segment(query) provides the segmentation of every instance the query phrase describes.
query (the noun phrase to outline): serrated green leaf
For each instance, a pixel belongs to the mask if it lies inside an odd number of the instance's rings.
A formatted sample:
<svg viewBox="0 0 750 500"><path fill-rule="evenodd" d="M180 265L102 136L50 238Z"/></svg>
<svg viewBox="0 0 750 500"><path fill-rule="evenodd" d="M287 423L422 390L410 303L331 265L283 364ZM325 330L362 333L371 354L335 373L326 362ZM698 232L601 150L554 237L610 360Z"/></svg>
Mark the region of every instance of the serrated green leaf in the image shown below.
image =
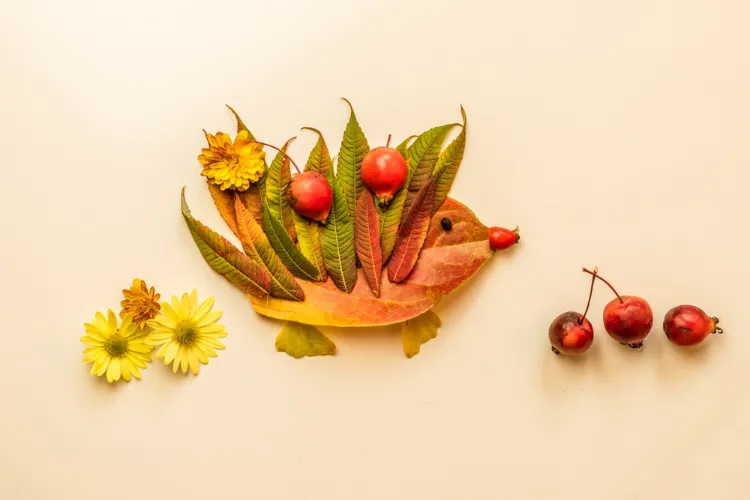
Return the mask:
<svg viewBox="0 0 750 500"><path fill-rule="evenodd" d="M445 138L449 132L456 124L449 124L432 128L422 133L408 149L409 157L409 171L406 184L408 189L404 205L403 214L407 213L417 193L428 180L431 176L438 160Z"/></svg>
<svg viewBox="0 0 750 500"><path fill-rule="evenodd" d="M244 292L259 297L265 297L271 292L271 277L257 263L244 254L227 240L197 220L193 218L185 198L185 191L183 187L181 198L181 210L189 230L203 258L212 269L223 276L229 282Z"/></svg>
<svg viewBox="0 0 750 500"><path fill-rule="evenodd" d="M318 139L312 151L304 168L304 171L314 171L320 173L327 178L332 167L332 161L329 150L321 132L315 128L307 127L303 127L303 130L308 130L318 134Z"/></svg>
<svg viewBox="0 0 750 500"><path fill-rule="evenodd" d="M286 231L293 241L296 241L296 234L292 212L292 208L289 204L287 193L291 181L290 162L289 157L285 154L289 145L296 137L292 137L282 146L281 151L277 153L268 170L267 176L264 180L264 187L267 203L269 210L274 217L282 222Z"/></svg>
<svg viewBox="0 0 750 500"><path fill-rule="evenodd" d="M325 281L327 274L323 258L322 244L320 238L320 228L317 222L309 220L293 211L295 226L298 238L299 247L302 253L316 268L320 274L320 281Z"/></svg>
<svg viewBox="0 0 750 500"><path fill-rule="evenodd" d="M434 204L432 214L436 213L446 200L463 158L466 142L467 121L465 110L461 106L461 111L463 119L463 125L460 133L440 155L434 170L434 174L436 178L436 191Z"/></svg>
<svg viewBox="0 0 750 500"><path fill-rule="evenodd" d="M336 347L334 343L313 326L294 322L289 322L284 327L277 337L275 344L277 351L286 353L293 357L297 358L327 355L332 355L336 353Z"/></svg>
<svg viewBox="0 0 750 500"><path fill-rule="evenodd" d="M238 229L238 235L245 253L258 264L271 276L271 296L283 299L301 301L305 298L304 292L295 279L276 254L263 230L243 204L241 198L237 196L234 203L235 217Z"/></svg>
<svg viewBox="0 0 750 500"><path fill-rule="evenodd" d="M232 112L237 122L237 133L238 133L244 130L248 132L248 138L253 141L256 140L252 133L244 123L237 112L230 106L226 105L228 109Z"/></svg>
<svg viewBox="0 0 750 500"><path fill-rule="evenodd" d="M295 245L279 220L274 217L270 212L267 206L263 206L263 227L271 245L283 263L291 273L300 278L310 281L318 281L320 276L316 268L300 251Z"/></svg>
<svg viewBox="0 0 750 500"><path fill-rule="evenodd" d="M407 160L407 166L408 164L407 153L409 145L412 139L414 139L418 136L414 135L413 135L408 137L397 146L396 149L401 153L405 160L406 158Z"/></svg>
<svg viewBox="0 0 750 500"><path fill-rule="evenodd" d="M402 323L402 340L404 353L409 358L411 358L420 352L421 345L437 336L438 330L441 326L441 320L433 311L428 311L421 315Z"/></svg>
<svg viewBox="0 0 750 500"><path fill-rule="evenodd" d="M407 187L409 182L408 175L405 184L394 196L389 205L385 208L379 207L380 214L381 236L381 247L383 255L383 261L387 262L391 255L396 241L404 207L408 193ZM411 140L418 136L410 136L401 143L397 148L402 154L408 165L410 165L408 145Z"/></svg>
<svg viewBox="0 0 750 500"><path fill-rule="evenodd" d="M380 295L382 266L382 252L380 240L380 218L373 194L369 189L364 189L359 197L355 225L355 248L366 279L371 290L376 297Z"/></svg>
<svg viewBox="0 0 750 500"><path fill-rule="evenodd" d="M330 175L329 179L333 190L333 204L326 224L321 227L321 240L325 267L337 288L349 294L353 289L357 279L356 264L356 256L354 240L354 222L350 217L349 212L342 189L338 181L334 176Z"/></svg>
<svg viewBox="0 0 750 500"><path fill-rule="evenodd" d="M365 135L358 122L352 106L348 100L344 99L349 106L351 111L350 118L345 130L338 158L337 175L349 213L350 219L354 221L357 200L364 186L361 176L361 167L364 156L370 149Z"/></svg>

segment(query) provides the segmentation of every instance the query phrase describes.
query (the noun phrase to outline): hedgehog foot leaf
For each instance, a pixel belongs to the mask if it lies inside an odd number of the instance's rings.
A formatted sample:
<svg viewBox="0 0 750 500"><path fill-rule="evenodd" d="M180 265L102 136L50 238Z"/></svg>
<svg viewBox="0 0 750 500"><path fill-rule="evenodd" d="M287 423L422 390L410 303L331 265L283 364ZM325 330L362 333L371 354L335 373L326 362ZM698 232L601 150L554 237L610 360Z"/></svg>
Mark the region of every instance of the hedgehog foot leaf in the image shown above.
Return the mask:
<svg viewBox="0 0 750 500"><path fill-rule="evenodd" d="M404 354L410 359L420 352L421 345L437 336L438 330L441 325L441 321L437 314L428 309L428 311L410 320L403 322L401 329Z"/></svg>
<svg viewBox="0 0 750 500"><path fill-rule="evenodd" d="M294 322L288 322L277 336L275 344L277 351L286 353L291 356L296 358L317 356L332 355L336 354L336 347L334 343L313 326Z"/></svg>

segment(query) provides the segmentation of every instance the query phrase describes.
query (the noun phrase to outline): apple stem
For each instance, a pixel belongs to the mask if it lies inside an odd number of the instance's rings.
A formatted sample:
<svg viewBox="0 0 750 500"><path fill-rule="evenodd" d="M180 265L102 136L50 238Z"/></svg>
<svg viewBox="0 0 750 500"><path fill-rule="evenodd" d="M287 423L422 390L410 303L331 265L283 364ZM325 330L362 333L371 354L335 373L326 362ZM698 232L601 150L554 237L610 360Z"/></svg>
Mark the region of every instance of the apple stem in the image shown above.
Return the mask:
<svg viewBox="0 0 750 500"><path fill-rule="evenodd" d="M294 160L284 151L277 147L270 144L259 141L254 141L257 142L257 143L271 148L274 149L285 156L293 165L298 173L302 173L301 172L298 166Z"/></svg>
<svg viewBox="0 0 750 500"><path fill-rule="evenodd" d="M586 308L581 318L579 318L578 323L580 325L582 324L589 310L593 294L594 285L597 277L598 270L596 267L592 273L591 272L592 276L590 288L589 295L587 303Z"/></svg>
<svg viewBox="0 0 750 500"><path fill-rule="evenodd" d="M391 137L392 137L390 133L388 136L388 137L385 148L389 147L391 141Z"/></svg>
<svg viewBox="0 0 750 500"><path fill-rule="evenodd" d="M624 303L623 299L621 297L613 286L606 280L600 276L598 274L598 270L592 271L589 270L585 268L583 268L583 272L590 274L597 278L606 284L613 292L616 296L620 303Z"/></svg>

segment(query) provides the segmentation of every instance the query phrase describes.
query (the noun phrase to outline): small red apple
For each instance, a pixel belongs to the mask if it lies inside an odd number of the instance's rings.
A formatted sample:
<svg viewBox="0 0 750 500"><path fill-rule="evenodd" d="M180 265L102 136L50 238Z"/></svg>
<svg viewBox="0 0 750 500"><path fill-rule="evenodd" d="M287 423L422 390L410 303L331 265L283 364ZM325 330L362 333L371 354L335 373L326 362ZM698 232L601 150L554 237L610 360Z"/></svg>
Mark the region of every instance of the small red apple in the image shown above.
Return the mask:
<svg viewBox="0 0 750 500"><path fill-rule="evenodd" d="M362 181L376 196L381 206L387 206L395 194L403 186L407 176L408 169L405 158L397 149L389 147L391 137L389 136L386 147L377 147L366 153L363 159L361 170Z"/></svg>
<svg viewBox="0 0 750 500"><path fill-rule="evenodd" d="M330 184L326 178L320 173L313 171L308 171L293 176L287 191L289 203L296 212L303 216L323 223L327 220L333 200L333 192Z"/></svg>

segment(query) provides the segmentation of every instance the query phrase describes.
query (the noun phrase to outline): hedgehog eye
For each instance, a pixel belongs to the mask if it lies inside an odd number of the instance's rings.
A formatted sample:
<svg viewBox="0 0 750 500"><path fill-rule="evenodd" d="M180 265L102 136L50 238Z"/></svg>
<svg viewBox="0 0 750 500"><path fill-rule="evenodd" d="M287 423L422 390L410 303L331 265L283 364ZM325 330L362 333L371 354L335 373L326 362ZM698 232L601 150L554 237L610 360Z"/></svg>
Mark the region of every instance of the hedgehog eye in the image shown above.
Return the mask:
<svg viewBox="0 0 750 500"><path fill-rule="evenodd" d="M452 223L450 219L446 217L445 217L441 219L441 224L442 228L446 231L450 231L452 228Z"/></svg>

